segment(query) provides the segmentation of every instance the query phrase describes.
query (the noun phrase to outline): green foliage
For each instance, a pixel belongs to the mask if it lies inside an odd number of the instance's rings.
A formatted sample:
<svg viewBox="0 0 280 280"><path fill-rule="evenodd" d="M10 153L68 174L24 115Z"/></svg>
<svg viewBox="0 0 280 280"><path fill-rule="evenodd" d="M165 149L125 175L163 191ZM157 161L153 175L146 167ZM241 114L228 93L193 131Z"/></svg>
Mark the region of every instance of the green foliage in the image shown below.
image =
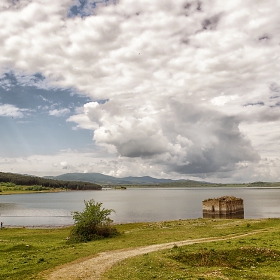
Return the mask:
<svg viewBox="0 0 280 280"><path fill-rule="evenodd" d="M26 188L26 190L31 191L37 191L50 190L50 188L41 186L39 185L33 185L35 186L30 186Z"/></svg>
<svg viewBox="0 0 280 280"><path fill-rule="evenodd" d="M101 208L103 203L97 202L96 203L93 199L89 201L84 201L85 205L84 211L80 212L77 211L73 213L74 225L70 235L70 240L76 242L84 242L103 238L108 237L112 237L117 235L117 230L111 225L113 221L109 217L114 210L110 209Z"/></svg>
<svg viewBox="0 0 280 280"><path fill-rule="evenodd" d="M3 187L15 187L16 185L16 184L9 182L0 182L0 186Z"/></svg>
<svg viewBox="0 0 280 280"><path fill-rule="evenodd" d="M52 179L33 176L18 174L12 173L8 173L0 172L0 186L8 188L13 188L13 190L23 190L21 189L14 189L18 187L17 185L24 186L32 186L32 190L37 191L40 186L41 190L45 190L44 188L60 189L83 190L101 190L102 188L101 186L93 183L88 182L74 181L70 181L56 180Z"/></svg>

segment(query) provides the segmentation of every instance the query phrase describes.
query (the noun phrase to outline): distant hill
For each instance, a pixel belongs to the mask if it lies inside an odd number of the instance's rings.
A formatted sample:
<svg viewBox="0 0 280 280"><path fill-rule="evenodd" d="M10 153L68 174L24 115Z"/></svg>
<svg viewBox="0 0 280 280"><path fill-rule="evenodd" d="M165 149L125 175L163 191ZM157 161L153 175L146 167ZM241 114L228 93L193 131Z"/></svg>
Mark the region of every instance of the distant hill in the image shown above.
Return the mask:
<svg viewBox="0 0 280 280"><path fill-rule="evenodd" d="M118 178L111 176L105 175L98 173L68 173L57 176L47 176L44 178L49 178L58 180L77 181L81 181L90 182L103 185L151 185L166 184L180 182L189 182L200 183L200 184L203 182L199 182L188 180L183 180L161 179L157 179L149 176L137 177L130 177Z"/></svg>
<svg viewBox="0 0 280 280"><path fill-rule="evenodd" d="M58 180L54 177L46 178L39 177L31 175L25 175L13 173L8 173L0 172L0 182L13 184L16 185L32 186L37 185L50 188L63 188L75 190L101 190L102 188L101 186L96 184L92 182L75 180Z"/></svg>

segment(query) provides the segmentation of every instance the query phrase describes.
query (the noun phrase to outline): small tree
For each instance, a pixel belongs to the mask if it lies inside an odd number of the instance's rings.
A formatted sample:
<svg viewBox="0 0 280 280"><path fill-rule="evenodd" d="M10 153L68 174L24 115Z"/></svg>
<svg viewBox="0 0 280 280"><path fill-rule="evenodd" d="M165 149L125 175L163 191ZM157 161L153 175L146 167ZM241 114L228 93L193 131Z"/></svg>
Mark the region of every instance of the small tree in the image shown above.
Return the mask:
<svg viewBox="0 0 280 280"><path fill-rule="evenodd" d="M73 214L74 226L70 234L70 240L78 242L84 242L92 240L99 239L107 237L112 237L118 234L116 228L112 227L112 221L109 217L114 210L110 209L101 208L103 203L97 202L96 203L93 199L88 201L84 201L85 205L85 209L81 212L75 211Z"/></svg>

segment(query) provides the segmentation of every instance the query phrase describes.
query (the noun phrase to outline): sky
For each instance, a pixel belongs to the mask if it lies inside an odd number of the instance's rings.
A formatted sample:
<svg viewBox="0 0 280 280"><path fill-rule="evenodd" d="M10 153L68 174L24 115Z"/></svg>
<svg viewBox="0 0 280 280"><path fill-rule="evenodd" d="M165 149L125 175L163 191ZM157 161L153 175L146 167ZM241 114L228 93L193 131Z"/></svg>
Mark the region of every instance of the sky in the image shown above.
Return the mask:
<svg viewBox="0 0 280 280"><path fill-rule="evenodd" d="M265 181L280 181L280 0L239 0L234 1L212 0L106 0L0 0L0 171L42 176L76 172L96 172L118 177L133 176L150 176L158 178L189 179L223 183Z"/></svg>

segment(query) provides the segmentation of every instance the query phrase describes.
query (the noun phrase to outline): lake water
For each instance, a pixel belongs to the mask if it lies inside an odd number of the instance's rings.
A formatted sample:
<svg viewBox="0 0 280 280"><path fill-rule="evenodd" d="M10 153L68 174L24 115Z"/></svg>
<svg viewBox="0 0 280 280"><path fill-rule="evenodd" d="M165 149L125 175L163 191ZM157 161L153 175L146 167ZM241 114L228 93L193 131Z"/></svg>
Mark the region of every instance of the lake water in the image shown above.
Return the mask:
<svg viewBox="0 0 280 280"><path fill-rule="evenodd" d="M44 193L13 195L0 195L0 221L4 223L4 226L56 226L73 224L72 211L82 211L84 208L84 200L88 200L93 199L98 202L102 202L105 208L111 208L117 211L110 216L117 223L172 220L198 218L202 217L202 203L203 199L218 197L226 195L232 195L244 199L245 218L257 218L280 217L280 189L225 188L168 188L133 188L125 190L81 191L54 193Z"/></svg>

